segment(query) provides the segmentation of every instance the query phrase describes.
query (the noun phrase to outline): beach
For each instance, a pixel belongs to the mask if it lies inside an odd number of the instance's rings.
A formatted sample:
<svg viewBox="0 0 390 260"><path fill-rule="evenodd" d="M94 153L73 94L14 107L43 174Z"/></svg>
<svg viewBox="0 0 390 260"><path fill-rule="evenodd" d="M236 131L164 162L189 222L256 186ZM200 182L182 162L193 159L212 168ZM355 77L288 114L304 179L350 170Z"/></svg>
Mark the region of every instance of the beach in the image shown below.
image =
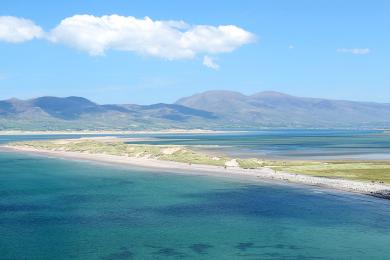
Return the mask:
<svg viewBox="0 0 390 260"><path fill-rule="evenodd" d="M166 171L169 170L189 174L200 174L209 175L226 178L230 178L245 179L251 181L272 181L284 183L293 183L334 189L344 191L364 194L387 199L390 199L390 185L374 182L365 182L350 180L320 177L280 171L275 171L272 169L264 167L260 169L244 169L234 166L219 166L196 164L192 164L141 157L133 157L117 155L101 154L83 152L61 151L56 151L22 146L8 145L4 145L2 148L10 151L35 154L40 155L75 160L82 160L107 163L116 165L135 166L158 169Z"/></svg>

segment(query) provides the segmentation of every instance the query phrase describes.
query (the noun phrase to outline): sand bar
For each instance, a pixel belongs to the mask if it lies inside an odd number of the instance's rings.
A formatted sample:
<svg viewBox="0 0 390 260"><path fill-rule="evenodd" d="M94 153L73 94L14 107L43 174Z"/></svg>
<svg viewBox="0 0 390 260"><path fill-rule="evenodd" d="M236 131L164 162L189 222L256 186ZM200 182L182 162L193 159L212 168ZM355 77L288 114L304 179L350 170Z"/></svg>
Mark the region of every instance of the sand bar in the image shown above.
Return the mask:
<svg viewBox="0 0 390 260"><path fill-rule="evenodd" d="M244 169L237 167L226 167L195 164L189 164L141 157L134 157L100 154L95 154L78 152L45 150L22 146L9 146L5 145L1 147L8 150L56 157L60 158L92 161L132 166L136 166L166 170L178 171L190 174L204 174L222 177L235 178L244 178L250 180L268 180L322 187L363 194L390 199L390 185L379 183L372 183L349 180L320 177L276 171L269 168L253 169Z"/></svg>

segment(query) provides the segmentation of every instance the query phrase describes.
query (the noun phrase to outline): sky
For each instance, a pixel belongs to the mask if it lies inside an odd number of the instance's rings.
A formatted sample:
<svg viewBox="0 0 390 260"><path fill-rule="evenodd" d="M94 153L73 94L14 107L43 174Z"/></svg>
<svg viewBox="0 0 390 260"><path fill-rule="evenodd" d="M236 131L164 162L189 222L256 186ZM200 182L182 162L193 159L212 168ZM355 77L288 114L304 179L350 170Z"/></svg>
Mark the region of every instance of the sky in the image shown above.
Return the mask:
<svg viewBox="0 0 390 260"><path fill-rule="evenodd" d="M99 103L127 103L148 104L162 102L171 103L182 97L209 90L230 90L249 94L271 90L298 96L390 103L390 1L329 0L207 1L198 0L180 1L70 0L42 1L1 0L0 5L0 100L14 97L24 99L42 96L82 96Z"/></svg>

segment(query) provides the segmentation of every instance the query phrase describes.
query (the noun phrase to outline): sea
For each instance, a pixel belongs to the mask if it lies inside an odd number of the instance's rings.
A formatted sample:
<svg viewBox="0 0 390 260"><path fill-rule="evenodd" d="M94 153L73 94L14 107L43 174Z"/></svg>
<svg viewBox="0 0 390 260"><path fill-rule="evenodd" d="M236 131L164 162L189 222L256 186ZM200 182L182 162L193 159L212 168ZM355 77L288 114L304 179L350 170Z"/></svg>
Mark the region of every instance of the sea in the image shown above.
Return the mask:
<svg viewBox="0 0 390 260"><path fill-rule="evenodd" d="M314 187L266 182L253 183L243 180L207 176L195 173L191 175L136 167L129 167L77 160L69 160L0 150L0 259L390 259L390 200ZM303 158L309 156L314 159L335 158L359 158L386 159L390 150L390 135L383 131L319 130L269 130L264 131L210 135L146 135L155 138L147 143L190 145L215 152L223 152L247 157L262 156L273 158ZM0 136L0 143L19 140L63 138L65 136Z"/></svg>

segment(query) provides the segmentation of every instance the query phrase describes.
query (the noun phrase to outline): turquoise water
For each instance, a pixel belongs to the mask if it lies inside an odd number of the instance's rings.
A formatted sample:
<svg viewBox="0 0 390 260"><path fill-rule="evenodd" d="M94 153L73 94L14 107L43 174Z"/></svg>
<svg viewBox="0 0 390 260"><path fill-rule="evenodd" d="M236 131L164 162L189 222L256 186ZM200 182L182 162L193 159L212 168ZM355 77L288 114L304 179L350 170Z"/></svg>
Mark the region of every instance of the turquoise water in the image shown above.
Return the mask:
<svg viewBox="0 0 390 260"><path fill-rule="evenodd" d="M137 168L132 169L86 162L65 160L0 151L0 259L241 259L387 259L390 254L390 201L359 195L344 193L309 187L279 185L270 183L249 183L199 175L189 176L184 174L153 171ZM245 156L261 155L273 157L298 158L309 156L313 158L326 158L330 156L361 158L384 158L390 151L390 139L388 134L378 131L291 131L267 131L234 135L151 135L159 138L151 143L198 145L206 145L211 152L223 152ZM66 136L9 136L0 138L0 143L17 140L64 138Z"/></svg>
<svg viewBox="0 0 390 260"><path fill-rule="evenodd" d="M312 188L261 183L257 185L241 182L202 176L192 176L139 169L129 169L85 162L80 162L4 152L0 152L0 259L227 259L388 259L390 252L390 201Z"/></svg>

